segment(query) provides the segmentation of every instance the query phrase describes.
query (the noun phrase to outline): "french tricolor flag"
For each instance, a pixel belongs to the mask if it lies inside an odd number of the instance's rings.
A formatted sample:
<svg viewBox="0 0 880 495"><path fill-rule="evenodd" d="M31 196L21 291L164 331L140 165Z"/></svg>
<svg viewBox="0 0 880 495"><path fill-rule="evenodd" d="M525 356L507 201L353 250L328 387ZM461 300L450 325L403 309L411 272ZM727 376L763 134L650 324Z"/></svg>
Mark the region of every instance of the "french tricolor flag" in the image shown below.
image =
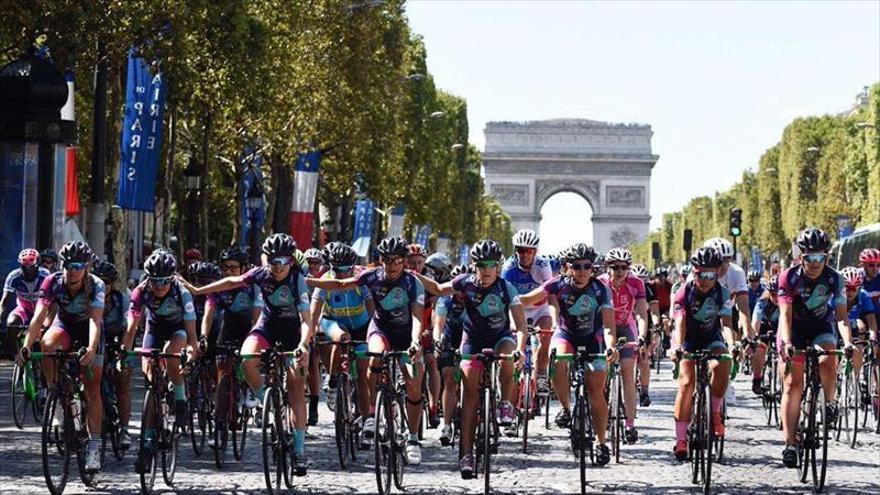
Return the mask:
<svg viewBox="0 0 880 495"><path fill-rule="evenodd" d="M313 151L299 154L296 162L292 203L289 219L290 223L290 232L296 242L299 249L304 250L312 247L312 241L314 225L314 209L321 157L321 151Z"/></svg>
<svg viewBox="0 0 880 495"><path fill-rule="evenodd" d="M80 214L80 204L79 200L76 163L76 146L68 146L66 150L65 215L70 216L75 216ZM68 97L66 102L61 111L61 118L64 120L75 122L75 99L74 76L73 72L67 71L65 75L65 79L68 87Z"/></svg>

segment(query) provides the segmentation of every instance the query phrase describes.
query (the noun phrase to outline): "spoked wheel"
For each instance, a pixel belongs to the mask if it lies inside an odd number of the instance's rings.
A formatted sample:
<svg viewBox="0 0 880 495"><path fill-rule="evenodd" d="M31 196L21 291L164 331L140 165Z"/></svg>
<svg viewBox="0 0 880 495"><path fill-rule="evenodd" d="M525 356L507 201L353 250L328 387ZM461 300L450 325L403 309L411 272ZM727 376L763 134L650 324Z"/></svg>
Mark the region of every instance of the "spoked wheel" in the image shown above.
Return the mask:
<svg viewBox="0 0 880 495"><path fill-rule="evenodd" d="M74 434L79 436L76 441L78 445L76 453L78 471L82 482L88 487L92 488L97 486L98 472L94 471L91 472L87 471L85 465L88 445L89 441L86 432L78 432ZM105 450L102 442L99 453L102 466L104 464ZM107 436L106 432L101 436Z"/></svg>
<svg viewBox="0 0 880 495"><path fill-rule="evenodd" d="M118 400L114 399L111 403L105 405L105 416L108 416L107 412L109 407L109 417L104 424L103 447L105 450L108 442L110 444L110 448L115 458L119 461L123 460L127 452L127 448L123 447L120 441L120 437L122 430L121 417L119 409Z"/></svg>
<svg viewBox="0 0 880 495"><path fill-rule="evenodd" d="M70 447L72 438L73 423L69 412L59 413L62 417L61 424L53 427L53 419L56 414L56 410L63 411L63 397L53 389L48 396L42 420L42 462L44 475L49 492L54 495L62 493L68 480L71 451Z"/></svg>
<svg viewBox="0 0 880 495"><path fill-rule="evenodd" d="M847 430L848 442L851 448L855 448L856 444L859 427L859 423L860 403L862 394L861 391L861 384L858 376L852 373L846 380L844 404L845 410L845 422Z"/></svg>
<svg viewBox="0 0 880 495"><path fill-rule="evenodd" d="M24 368L14 364L13 368L11 384L11 394L13 417L15 425L18 429L23 429L23 424L30 402L26 397L25 383L26 377Z"/></svg>
<svg viewBox="0 0 880 495"><path fill-rule="evenodd" d="M827 454L830 424L829 426L826 415L826 403L823 393L818 393L815 401L816 405L816 412L813 416L815 423L815 449L811 459L811 466L813 485L813 491L817 493L821 492L824 487L826 477L827 461Z"/></svg>
<svg viewBox="0 0 880 495"><path fill-rule="evenodd" d="M622 406L621 401L621 395L622 389L620 375L618 371L611 382L610 387L609 409L608 426L611 434L612 452L616 463L620 463L620 448L623 425L623 419L621 415Z"/></svg>
<svg viewBox="0 0 880 495"><path fill-rule="evenodd" d="M213 435L214 443L214 458L216 467L220 469L224 466L225 462L229 433L229 424L225 421L220 421L215 424Z"/></svg>
<svg viewBox="0 0 880 495"><path fill-rule="evenodd" d="M523 373L520 384L520 387L522 391L521 414L522 432L522 452L527 454L528 442L528 428L530 420L532 416L533 400L531 373Z"/></svg>
<svg viewBox="0 0 880 495"><path fill-rule="evenodd" d="M800 420L797 433L798 437L798 471L800 482L805 483L810 475L810 465L815 462L817 436L816 433L816 411L817 403L815 394L812 386L808 385L804 392L805 396L802 404Z"/></svg>
<svg viewBox="0 0 880 495"><path fill-rule="evenodd" d="M579 465L581 494L586 494L586 489L587 445L588 441L586 437L587 433L587 425L586 416L587 412L584 399L579 389L578 391L574 411L571 430L572 438L571 442ZM592 442L589 440L590 448L590 456L592 460Z"/></svg>
<svg viewBox="0 0 880 495"><path fill-rule="evenodd" d="M778 386L776 374L776 367L775 362L768 358L764 368L762 384L762 401L767 421L767 426L775 425L779 426L779 417Z"/></svg>
<svg viewBox="0 0 880 495"><path fill-rule="evenodd" d="M252 416L252 410L246 406L245 399L247 391L246 385L240 383L237 394L238 399L233 401L232 407L237 407L237 417L235 423L235 427L231 431L234 458L238 461L242 460L243 455L247 440L248 425Z"/></svg>
<svg viewBox="0 0 880 495"><path fill-rule="evenodd" d="M158 461L159 438L158 427L154 426L153 428L156 432L157 438L153 440L152 445L148 446L145 432L146 428L146 418L152 414L155 424L160 421L160 416L159 406L157 402L158 396L151 390L147 390L144 399L141 418L142 424L139 445L139 458L147 455L144 472L140 473L140 478L141 492L147 494L152 493L155 480Z"/></svg>
<svg viewBox="0 0 880 495"><path fill-rule="evenodd" d="M487 495L491 492L490 479L491 467L492 445L493 440L492 433L494 425L492 410L494 412L490 388L486 387L483 392L483 426L482 430L483 454L483 458L484 462L482 467L484 479L484 493Z"/></svg>
<svg viewBox="0 0 880 495"><path fill-rule="evenodd" d="M375 470L377 485L377 490L380 495L384 495L390 493L391 482L394 465L394 454L392 445L393 429L393 421L389 421L391 400L387 398L385 390L379 390L376 397L375 410L375 426L373 442L373 446L375 461Z"/></svg>
<svg viewBox="0 0 880 495"><path fill-rule="evenodd" d="M170 486L173 485L173 481L176 473L177 458L179 443L179 439L182 433L176 423L171 425L171 430L164 430L162 437L162 450L161 454L162 460L162 472L165 483Z"/></svg>
<svg viewBox="0 0 880 495"><path fill-rule="evenodd" d="M192 446L196 456L200 456L204 449L205 442L207 437L213 434L213 422L211 416L213 409L210 399L210 394L208 390L208 384L201 370L191 376L190 382L187 389L190 393L189 408L189 427Z"/></svg>
<svg viewBox="0 0 880 495"><path fill-rule="evenodd" d="M287 450L286 433L284 429L284 422L282 416L284 412L279 406L277 398L277 392L270 388L265 391L262 414L262 453L264 477L268 494L277 493L283 489L283 483L287 483Z"/></svg>
<svg viewBox="0 0 880 495"><path fill-rule="evenodd" d="M392 416L395 434L394 463L394 468L393 472L394 484L399 490L404 490L403 482L404 476L404 468L406 464L405 456L405 447L408 435L408 427L404 399L399 395L396 400L392 404Z"/></svg>
<svg viewBox="0 0 880 495"><path fill-rule="evenodd" d="M711 389L708 384L705 388L703 403L703 416L702 421L704 424L704 444L705 450L702 456L702 466L701 468L704 494L710 493L711 487L711 476L713 461L713 448L718 444L720 459L720 452L723 447L723 438L717 439L714 432L714 425L712 419L711 396ZM722 411L722 419L724 412Z"/></svg>
<svg viewBox="0 0 880 495"><path fill-rule="evenodd" d="M349 428L349 423L348 386L348 382L343 375L337 386L337 391L334 415L334 420L335 440L340 467L346 468L349 460L351 437L351 432Z"/></svg>

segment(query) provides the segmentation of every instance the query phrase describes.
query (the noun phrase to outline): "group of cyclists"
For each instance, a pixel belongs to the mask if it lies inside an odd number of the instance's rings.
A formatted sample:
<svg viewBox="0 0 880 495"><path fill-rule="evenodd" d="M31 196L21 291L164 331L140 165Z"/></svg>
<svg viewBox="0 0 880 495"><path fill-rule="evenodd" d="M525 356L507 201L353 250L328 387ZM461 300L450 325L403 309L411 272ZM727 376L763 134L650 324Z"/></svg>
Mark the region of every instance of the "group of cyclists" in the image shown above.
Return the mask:
<svg viewBox="0 0 880 495"><path fill-rule="evenodd" d="M554 357L589 352L585 382L596 445L595 465L607 465L611 458L606 435L609 428L608 368L618 366L622 382L623 440L628 444L638 443L637 408L650 406L650 366L657 347L668 349L679 375L674 408L674 459L688 459L694 390L699 381L694 356L709 354L710 425L716 438L725 437L725 401L735 360L749 361L755 395L764 393L763 365L772 353L780 362L784 466L798 466L797 429L805 385L804 350L817 346L827 351L842 348L858 373L867 353L878 353L877 324L880 313L880 249L864 249L859 266L836 271L829 266L830 238L818 228L805 228L795 240L801 254L781 273L746 272L734 262L733 244L722 238L710 239L673 273L663 267L651 273L622 246L600 253L586 243L575 243L555 256L538 256L539 236L532 230L520 230L513 236L514 253L506 257L499 242L485 239L472 244L467 265L454 265L448 257L397 237L384 238L376 247L378 264L363 267L353 247L339 242L301 252L289 234L273 233L262 243L260 262L251 266L249 253L235 246L222 250L216 263L201 261L201 253L188 249L183 266L169 250L156 249L144 260L142 280L130 292L116 289L120 277L114 264L97 258L83 241L68 242L58 252L23 249L16 268L6 279L2 302L4 319L10 328L26 328L16 360L22 365L35 353L80 350L89 433L85 469L93 472L101 469L102 408L101 379L109 345L128 357L140 338L139 349L186 355L181 361L216 360L216 381L220 383L232 368L220 365L231 356L215 348L236 348L241 357L275 349L287 356L286 391L290 414L290 471L297 477L307 475L306 429L318 422L318 396L323 387L329 408L335 407L345 356L353 356L362 449L377 435L376 392L382 372L382 353L403 351L409 358L401 365L406 416L405 463L421 463L421 428L440 428L440 443L449 445L460 427L459 470L463 479L476 477L474 443L485 362L461 358L486 351L509 358L499 363L497 423L511 437L522 414L522 381L517 378L527 354L534 357L534 387L539 397L556 396L561 406L554 423L560 428L572 427L571 365ZM130 447L132 357L123 358L115 375L122 425L119 443ZM167 360L164 365L174 400L169 406L182 432L189 418L185 367ZM828 422L837 421L838 356L830 353L818 360ZM247 408L260 408L266 394L266 374L259 359L241 360ZM155 418L143 418L136 470L143 473L157 443ZM58 373L52 360L43 360L41 368L47 387L55 382ZM228 416L218 387L214 416L219 423ZM152 377L157 361L143 357L142 373ZM454 411L460 412L460 425L453 424ZM873 408L880 409L875 389Z"/></svg>

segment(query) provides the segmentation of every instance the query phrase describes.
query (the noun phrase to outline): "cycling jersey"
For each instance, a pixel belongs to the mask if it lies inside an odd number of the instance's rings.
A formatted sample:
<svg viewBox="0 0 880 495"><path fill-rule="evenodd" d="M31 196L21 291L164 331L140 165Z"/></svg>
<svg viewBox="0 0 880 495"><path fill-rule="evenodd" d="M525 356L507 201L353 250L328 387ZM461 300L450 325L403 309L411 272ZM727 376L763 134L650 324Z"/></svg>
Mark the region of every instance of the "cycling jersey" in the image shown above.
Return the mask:
<svg viewBox="0 0 880 495"><path fill-rule="evenodd" d="M779 275L779 305L792 305L792 342L797 337L811 338L823 333L834 333L835 318L835 307L846 305L846 299L842 277L833 269L826 266L816 279L809 279L804 272L803 267L799 265L785 270Z"/></svg>
<svg viewBox="0 0 880 495"><path fill-rule="evenodd" d="M750 313L753 312L759 299L760 299L766 289L765 289L764 285L759 283L758 289L752 289L751 285L748 286L749 309Z"/></svg>
<svg viewBox="0 0 880 495"><path fill-rule="evenodd" d="M129 306L128 296L117 290L111 290L109 296L109 305L105 305L105 309L103 319L103 326L105 338L113 337L122 335L125 331L126 323L125 314Z"/></svg>
<svg viewBox="0 0 880 495"><path fill-rule="evenodd" d="M653 283L647 282L645 284L645 294L646 302L650 303L655 301L659 303L658 298L656 294L656 290Z"/></svg>
<svg viewBox="0 0 880 495"><path fill-rule="evenodd" d="M875 306L867 291L860 289L857 294L854 300L847 300L848 317L851 327L855 329L856 328L856 320L862 319L863 321L867 315L875 313Z"/></svg>
<svg viewBox="0 0 880 495"><path fill-rule="evenodd" d="M636 330L635 307L638 300L642 299L646 299L646 293L645 284L636 276L629 274L620 287L614 287L612 275L607 274L602 274L597 278L610 289L612 293L615 312L615 322L618 327L624 326L629 328L631 332Z"/></svg>
<svg viewBox="0 0 880 495"><path fill-rule="evenodd" d="M460 296L443 296L438 299L435 308L435 314L439 317L446 317L445 324L443 331L443 337L444 343L447 348L454 349L459 348L462 338L464 326L464 321L467 317L464 304Z"/></svg>
<svg viewBox="0 0 880 495"><path fill-rule="evenodd" d="M293 350L298 346L301 338L301 323L300 312L309 310L309 291L301 271L291 269L286 277L281 280L276 280L272 275L269 266L259 266L251 269L242 276L242 282L248 286L255 286L259 288L264 302L260 316L252 332L265 341L268 346L275 342L280 342L284 350Z"/></svg>
<svg viewBox="0 0 880 495"><path fill-rule="evenodd" d="M367 310L366 303L372 299L372 295L369 289L363 285L359 285L353 288L342 290L328 290L317 288L312 295L312 301L319 301L323 302L322 320L325 319L337 322L339 326L348 331L364 328L369 324L370 316ZM335 279L335 273L331 271L324 274L321 278L328 279Z"/></svg>
<svg viewBox="0 0 880 495"><path fill-rule="evenodd" d="M768 298L761 298L756 303L752 316L752 321L758 321L760 325L758 329L760 334L763 335L771 331L776 331L778 327L779 311L778 305Z"/></svg>
<svg viewBox="0 0 880 495"><path fill-rule="evenodd" d="M672 284L667 280L665 281L652 284L658 303L660 314L668 313L671 306Z"/></svg>
<svg viewBox="0 0 880 495"><path fill-rule="evenodd" d="M15 294L16 298L16 307L12 312L19 317L26 326L29 323L33 316L36 305L39 298L39 291L42 283L51 273L44 268L40 267L37 272L36 277L31 281L25 280L22 269L18 268L10 272L6 277L3 291L7 293Z"/></svg>
<svg viewBox="0 0 880 495"><path fill-rule="evenodd" d="M613 297L609 288L597 280L592 280L583 287L579 288L574 285L574 280L568 276L560 276L546 283L543 287L546 294L555 296L560 310L558 323L560 331L567 334L579 336L588 336L598 333L601 338L604 329L602 314L602 309L613 309Z"/></svg>
<svg viewBox="0 0 880 495"><path fill-rule="evenodd" d="M462 344L462 352L479 352L484 347L494 347L499 340L510 335L510 323L508 313L510 308L521 304L516 288L508 281L500 277L496 278L492 285L484 287L479 284L477 274L463 274L452 280L452 287L463 296L465 309L467 316L463 323L464 336ZM465 345L471 346L465 351Z"/></svg>
<svg viewBox="0 0 880 495"><path fill-rule="evenodd" d="M254 309L262 309L264 305L261 291L254 285L222 292L209 294L204 308L214 308L215 312L214 324L222 316L219 332L214 332L215 328L211 329L210 335L214 339L208 339L225 344L238 345L251 329Z"/></svg>
<svg viewBox="0 0 880 495"><path fill-rule="evenodd" d="M129 312L132 318L138 320L146 311L146 323L142 346L148 349L161 348L164 343L176 336L187 337L183 322L190 321L196 321L195 309L191 293L176 280L172 280L169 289L165 295L160 298L149 289L149 280L145 280L136 287L132 293Z"/></svg>
<svg viewBox="0 0 880 495"><path fill-rule="evenodd" d="M718 278L718 282L730 292L731 298L748 293L748 285L745 271L738 265L731 262L725 274ZM694 276L691 273L691 278Z"/></svg>
<svg viewBox="0 0 880 495"><path fill-rule="evenodd" d="M877 276L869 279L866 273L865 274L862 289L866 291L871 298L875 309L875 313L878 318L878 324L880 324L880 274Z"/></svg>
<svg viewBox="0 0 880 495"><path fill-rule="evenodd" d="M543 257L535 256L532 266L525 271L519 264L518 258L515 255L508 258L503 264L500 276L514 287L518 294L527 294L553 278L553 272L549 261ZM540 304L535 305L534 307L546 307L546 300Z"/></svg>
<svg viewBox="0 0 880 495"><path fill-rule="evenodd" d="M699 291L694 281L688 281L674 295L673 309L675 317L684 318L685 330L685 340L681 343L685 350L692 351L705 349L709 350L726 347L721 331L721 317L732 315L732 302L729 290L717 282L712 289L705 293Z"/></svg>
<svg viewBox="0 0 880 495"><path fill-rule="evenodd" d="M425 303L425 293L423 284L413 275L404 271L398 278L392 281L387 280L385 271L383 267L376 267L365 271L358 275L357 279L359 284L365 287L370 291L376 307L369 327L368 336L376 335L386 340L394 350L404 350L410 346L412 332L412 303L423 307Z"/></svg>
<svg viewBox="0 0 880 495"><path fill-rule="evenodd" d="M102 280L94 275L88 274L79 293L71 295L65 285L63 272L57 272L51 274L44 279L40 289L39 302L47 307L57 303L57 314L52 326L75 327L88 323L90 309L104 309L105 301L105 286Z"/></svg>

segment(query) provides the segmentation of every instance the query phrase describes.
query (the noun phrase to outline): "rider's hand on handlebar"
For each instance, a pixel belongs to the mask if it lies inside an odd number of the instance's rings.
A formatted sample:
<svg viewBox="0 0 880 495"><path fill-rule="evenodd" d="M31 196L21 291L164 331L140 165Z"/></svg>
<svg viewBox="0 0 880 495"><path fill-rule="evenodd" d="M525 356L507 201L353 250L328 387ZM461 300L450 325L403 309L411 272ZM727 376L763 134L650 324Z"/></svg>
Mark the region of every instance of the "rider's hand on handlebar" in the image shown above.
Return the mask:
<svg viewBox="0 0 880 495"><path fill-rule="evenodd" d="M612 364L618 361L619 357L619 350L615 347L609 347L606 351L606 363Z"/></svg>

